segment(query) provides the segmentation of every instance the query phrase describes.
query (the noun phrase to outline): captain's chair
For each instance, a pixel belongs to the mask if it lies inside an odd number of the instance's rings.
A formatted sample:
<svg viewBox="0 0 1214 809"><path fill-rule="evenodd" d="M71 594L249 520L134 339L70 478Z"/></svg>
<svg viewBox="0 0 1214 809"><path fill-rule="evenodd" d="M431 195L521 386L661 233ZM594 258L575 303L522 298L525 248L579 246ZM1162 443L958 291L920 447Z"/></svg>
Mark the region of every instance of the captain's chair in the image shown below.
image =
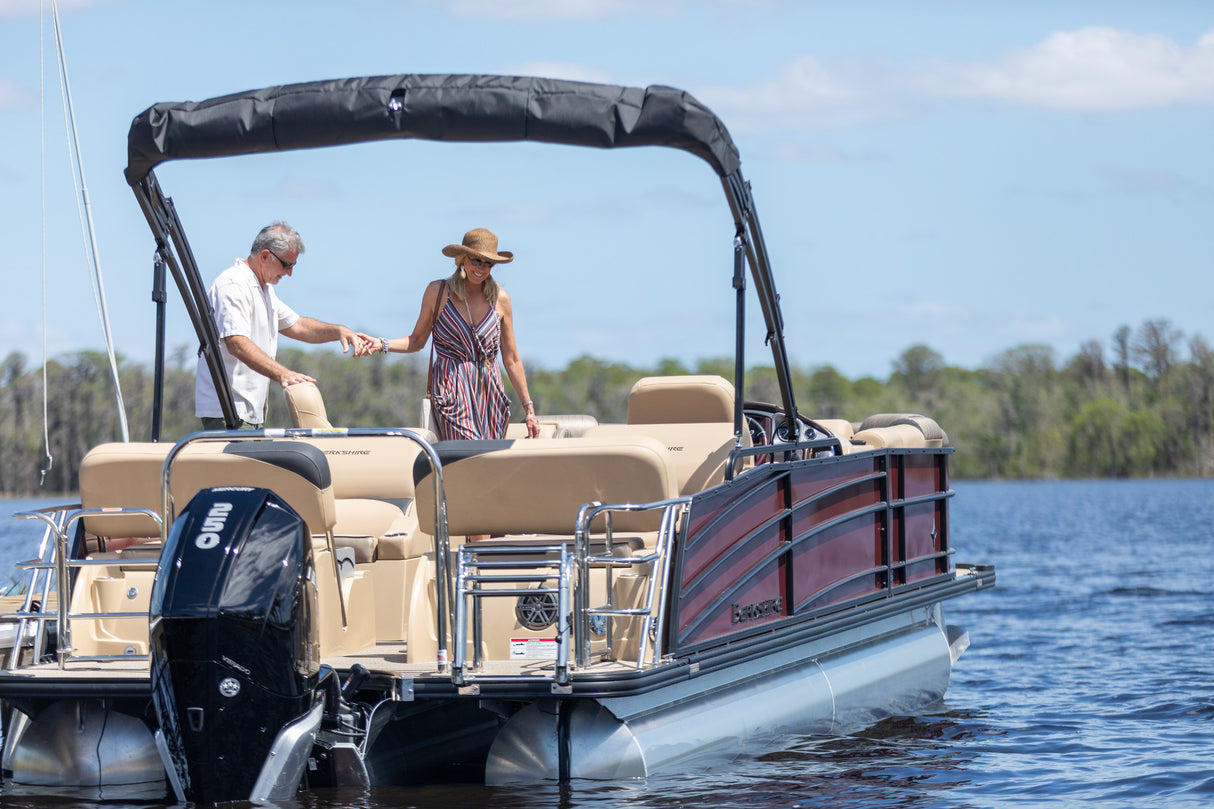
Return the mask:
<svg viewBox="0 0 1214 809"><path fill-rule="evenodd" d="M327 415L323 399L317 385L312 382L301 382L283 388L292 427L299 428L323 429L332 427Z"/></svg>
<svg viewBox="0 0 1214 809"><path fill-rule="evenodd" d="M733 423L735 387L727 380L717 375L686 375L679 376L645 377L636 382L629 394L627 420L629 424L713 423Z"/></svg>

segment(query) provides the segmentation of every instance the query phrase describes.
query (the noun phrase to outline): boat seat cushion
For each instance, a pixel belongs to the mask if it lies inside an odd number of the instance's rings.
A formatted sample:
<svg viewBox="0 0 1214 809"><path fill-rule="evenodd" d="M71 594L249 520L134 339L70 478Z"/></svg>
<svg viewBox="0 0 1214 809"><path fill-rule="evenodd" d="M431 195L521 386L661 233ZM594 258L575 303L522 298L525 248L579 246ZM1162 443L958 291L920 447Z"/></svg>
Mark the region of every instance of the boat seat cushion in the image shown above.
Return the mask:
<svg viewBox="0 0 1214 809"><path fill-rule="evenodd" d="M814 423L830 432L833 436L839 439L843 454L847 454L856 449L851 440L855 430L853 423L844 419L813 419Z"/></svg>
<svg viewBox="0 0 1214 809"><path fill-rule="evenodd" d="M158 515L161 511L161 478L164 460L173 446L167 442L102 443L89 451L81 461L79 473L80 506L85 509L149 509ZM161 532L157 522L144 514L116 512L103 516L89 516L84 518L85 531L96 536L115 537L158 537Z"/></svg>
<svg viewBox="0 0 1214 809"><path fill-rule="evenodd" d="M729 381L717 375L689 375L681 376L645 377L635 383L628 396L627 420L629 424L733 422L735 390Z"/></svg>
<svg viewBox="0 0 1214 809"><path fill-rule="evenodd" d="M411 542L417 520L404 517L413 500L413 465L421 450L413 441L396 437L343 437L303 440L214 442L192 444L177 457L172 478L175 505L181 507L201 488L214 485L256 485L275 490L303 515L312 533L324 533L327 525L342 538L337 544L353 547L360 562L377 555L379 541L391 535L386 558L405 558L403 547ZM145 508L159 514L162 506L160 487L164 460L174 445L167 443L135 442L101 444L83 459L80 472L81 505L86 509L115 508L115 513L85 518L85 528L92 535L110 537L152 537L161 534L157 523L147 515L116 511L122 508ZM277 445L278 459L304 457L313 482L267 461L266 446ZM314 486L331 472L332 478L328 494ZM260 456L249 454L248 448L261 445ZM233 452L235 447L245 447L243 456ZM433 435L423 432L422 437L432 441Z"/></svg>
<svg viewBox="0 0 1214 809"><path fill-rule="evenodd" d="M238 441L218 441L193 443L185 447L174 459L171 475L172 495L175 509L180 511L200 489L218 486L256 486L273 491L299 513L312 534L325 534L332 530L336 519L332 480L326 456L316 447L300 441Z"/></svg>
<svg viewBox="0 0 1214 809"><path fill-rule="evenodd" d="M356 563L372 562L386 552L386 558L405 558L397 548L402 545L402 537L415 531L416 519L407 520L405 511L397 504L380 500L361 498L335 500L336 520L334 528L334 541L337 548L349 548L354 551Z"/></svg>
<svg viewBox="0 0 1214 809"><path fill-rule="evenodd" d="M293 428L331 428L322 396L315 382L301 382L283 388L287 409Z"/></svg>
<svg viewBox="0 0 1214 809"><path fill-rule="evenodd" d="M690 495L724 482L728 458L735 446L735 437L732 423L717 422L695 424L673 423L616 425L612 424L599 425L586 430L586 436L606 440L616 440L630 436L649 436L661 442L668 450L677 479L678 490L681 495ZM742 447L751 446L749 431L742 431Z"/></svg>
<svg viewBox="0 0 1214 809"><path fill-rule="evenodd" d="M512 422L508 424L505 437L512 440L523 439L527 438L527 428L525 422ZM544 420L539 420L539 438L552 438L556 436L557 426L556 422Z"/></svg>
<svg viewBox="0 0 1214 809"><path fill-rule="evenodd" d="M949 445L948 437L935 421L928 417L916 414L876 414L865 419L852 437L854 442L861 442L861 446L852 449L875 448L935 448Z"/></svg>
<svg viewBox="0 0 1214 809"><path fill-rule="evenodd" d="M326 457L313 447L297 442L271 441L195 442L176 456L170 478L175 509L183 508L200 489L216 486L237 485L265 487L276 492L301 514L313 533L325 533L334 520L332 487ZM80 475L81 504L84 509L115 508L145 508L160 514L162 509L161 488L163 464L173 445L161 441L99 444L82 460ZM85 518L85 530L99 536L159 536L160 530L155 521L143 514L120 514Z"/></svg>
<svg viewBox="0 0 1214 809"><path fill-rule="evenodd" d="M541 419L541 426L546 423L551 423L555 425L555 431L553 437L559 438L578 437L582 435L586 429L599 423L595 416L586 414L544 414Z"/></svg>
<svg viewBox="0 0 1214 809"><path fill-rule="evenodd" d="M669 499L678 496L677 478L665 445L650 436L639 435L608 439L590 437L489 441L447 441L434 444L443 463L442 476L447 504L449 532L454 535L573 534L581 505L594 501L610 504L645 503ZM421 531L431 535L435 532L433 484L426 459L419 459L416 470L417 514ZM624 531L656 531L661 515L656 512L617 512L613 517L613 529Z"/></svg>
<svg viewBox="0 0 1214 809"><path fill-rule="evenodd" d="M324 454L331 471L335 499L375 499L406 504L414 498L413 467L422 447L411 439L398 436L341 436L294 439L300 442L314 446ZM430 443L436 440L436 436L429 430L413 430Z"/></svg>

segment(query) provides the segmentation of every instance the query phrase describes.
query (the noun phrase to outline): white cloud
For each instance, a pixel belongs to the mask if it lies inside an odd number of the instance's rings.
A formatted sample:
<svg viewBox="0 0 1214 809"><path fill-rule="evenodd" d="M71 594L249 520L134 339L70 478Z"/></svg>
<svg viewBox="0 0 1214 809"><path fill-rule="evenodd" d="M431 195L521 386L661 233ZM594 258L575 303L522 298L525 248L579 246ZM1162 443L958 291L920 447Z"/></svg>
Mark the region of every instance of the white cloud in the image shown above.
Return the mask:
<svg viewBox="0 0 1214 809"><path fill-rule="evenodd" d="M717 86L698 89L695 94L703 102L720 113L731 130L739 132L754 131L785 131L812 128L832 128L847 127L900 115L902 103L893 91L893 75L854 60L828 62L812 56L800 56L784 65L777 75L753 85L741 88Z"/></svg>
<svg viewBox="0 0 1214 809"><path fill-rule="evenodd" d="M1105 27L1088 27L1076 31L1054 33L1032 48L1011 52L989 63L943 65L938 74L924 77L923 91L944 96L987 98L1020 104L1086 112L1154 108L1177 104L1214 102L1214 30L1205 34L1194 46L1187 48L1162 35L1132 33Z"/></svg>
<svg viewBox="0 0 1214 809"><path fill-rule="evenodd" d="M1092 112L1158 108L1175 104L1214 104L1214 29L1187 48L1162 35L1140 34L1104 27L1088 27L1074 31L1053 33L1031 48L1010 51L981 62L918 58L900 61L824 60L807 54L785 62L776 74L745 87L703 86L695 89L695 95L719 113L732 131L774 133L849 127L913 115L926 105L941 100L983 100L1088 113Z"/></svg>

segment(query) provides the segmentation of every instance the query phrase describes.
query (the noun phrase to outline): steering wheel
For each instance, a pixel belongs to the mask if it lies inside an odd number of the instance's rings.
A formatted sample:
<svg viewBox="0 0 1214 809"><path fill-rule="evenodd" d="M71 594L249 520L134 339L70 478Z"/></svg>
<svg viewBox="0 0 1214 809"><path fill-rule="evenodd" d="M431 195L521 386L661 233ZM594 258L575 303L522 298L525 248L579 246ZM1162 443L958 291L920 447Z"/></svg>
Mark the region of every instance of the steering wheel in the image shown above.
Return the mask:
<svg viewBox="0 0 1214 809"><path fill-rule="evenodd" d="M771 443L767 427L761 419L747 414L746 419L752 442L752 446L758 447L767 445ZM755 465L766 463L768 459L768 454L764 453L753 456Z"/></svg>

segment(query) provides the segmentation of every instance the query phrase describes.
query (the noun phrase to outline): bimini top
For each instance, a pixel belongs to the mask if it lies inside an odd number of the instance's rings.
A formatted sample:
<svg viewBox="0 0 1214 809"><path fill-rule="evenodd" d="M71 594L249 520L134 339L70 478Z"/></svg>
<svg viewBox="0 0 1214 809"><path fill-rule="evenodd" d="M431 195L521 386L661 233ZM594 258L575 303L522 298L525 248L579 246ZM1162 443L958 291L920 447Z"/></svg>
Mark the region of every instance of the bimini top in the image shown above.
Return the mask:
<svg viewBox="0 0 1214 809"><path fill-rule="evenodd" d="M312 148L396 138L475 142L532 141L608 148L651 145L679 148L704 158L722 178L739 169L739 155L724 125L710 110L684 91L657 85L642 89L531 77L463 75L398 75L310 82L249 91L198 102L159 103L135 117L128 134L127 182L134 187L161 162L176 159L212 157Z"/></svg>

